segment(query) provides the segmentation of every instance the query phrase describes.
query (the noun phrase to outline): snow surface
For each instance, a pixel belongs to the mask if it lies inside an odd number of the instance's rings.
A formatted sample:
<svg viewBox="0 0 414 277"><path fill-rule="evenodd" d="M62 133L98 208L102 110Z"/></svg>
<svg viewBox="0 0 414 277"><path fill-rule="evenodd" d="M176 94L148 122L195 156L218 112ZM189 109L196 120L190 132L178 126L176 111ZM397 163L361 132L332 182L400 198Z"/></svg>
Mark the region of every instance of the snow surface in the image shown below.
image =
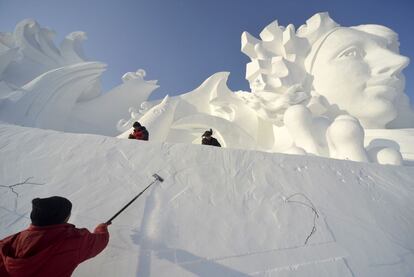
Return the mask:
<svg viewBox="0 0 414 277"><path fill-rule="evenodd" d="M0 124L0 238L28 227L32 198L59 195L69 198L73 203L71 223L91 229L97 224L108 220L116 211L153 180L152 173L159 173L165 180L162 184L157 183L115 220L110 228L110 245L97 257L79 266L73 276L325 276L414 276L414 208L411 204L414 196L414 172L411 166L391 166L315 157L268 153L206 146L133 141L94 135L72 134ZM405 151L412 155L412 148L406 146Z"/></svg>

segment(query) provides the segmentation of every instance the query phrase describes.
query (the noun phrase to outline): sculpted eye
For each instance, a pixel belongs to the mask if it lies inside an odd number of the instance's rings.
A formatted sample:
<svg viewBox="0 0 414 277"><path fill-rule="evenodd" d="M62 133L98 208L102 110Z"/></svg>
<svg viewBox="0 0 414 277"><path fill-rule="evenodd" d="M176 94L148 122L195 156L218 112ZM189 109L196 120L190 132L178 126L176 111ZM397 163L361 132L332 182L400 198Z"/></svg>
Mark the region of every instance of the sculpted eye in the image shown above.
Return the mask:
<svg viewBox="0 0 414 277"><path fill-rule="evenodd" d="M362 58L363 56L363 54L361 50L355 47L351 47L342 52L338 57L341 58Z"/></svg>

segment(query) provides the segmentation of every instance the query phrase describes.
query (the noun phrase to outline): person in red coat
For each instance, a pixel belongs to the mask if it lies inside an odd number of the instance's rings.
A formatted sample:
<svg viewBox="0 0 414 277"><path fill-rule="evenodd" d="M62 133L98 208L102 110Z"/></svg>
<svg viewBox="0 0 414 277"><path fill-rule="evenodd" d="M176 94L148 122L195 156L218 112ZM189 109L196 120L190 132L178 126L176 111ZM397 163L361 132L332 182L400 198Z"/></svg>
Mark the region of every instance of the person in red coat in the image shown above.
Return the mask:
<svg viewBox="0 0 414 277"><path fill-rule="evenodd" d="M36 198L32 200L32 210L30 216L32 223L29 228L18 233L0 240L0 277L55 277L53 276L65 277L70 276L78 265L84 261L93 257L100 253L107 246L109 239L109 234L107 228L107 224L99 224L92 233L85 229L77 229L74 225L67 223L70 216L72 205L68 199L57 196L46 198Z"/></svg>
<svg viewBox="0 0 414 277"><path fill-rule="evenodd" d="M131 139L144 140L148 141L149 137L149 133L147 129L138 122L134 122L133 126L134 130L133 131L129 136L128 138Z"/></svg>

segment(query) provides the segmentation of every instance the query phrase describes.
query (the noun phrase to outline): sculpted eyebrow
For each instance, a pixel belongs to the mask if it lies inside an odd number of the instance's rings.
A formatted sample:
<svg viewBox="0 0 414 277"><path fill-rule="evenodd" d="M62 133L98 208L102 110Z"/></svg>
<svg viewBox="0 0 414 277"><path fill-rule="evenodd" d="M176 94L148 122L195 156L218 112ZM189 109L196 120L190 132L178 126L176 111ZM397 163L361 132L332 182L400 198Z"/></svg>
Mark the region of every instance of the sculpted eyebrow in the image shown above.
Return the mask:
<svg viewBox="0 0 414 277"><path fill-rule="evenodd" d="M343 52L352 47L359 48L357 49L362 49L363 47L363 43L360 41L354 40L350 40L352 41L347 41L346 44L342 45L341 46L338 50L332 53L331 58L334 57L334 58L341 54Z"/></svg>

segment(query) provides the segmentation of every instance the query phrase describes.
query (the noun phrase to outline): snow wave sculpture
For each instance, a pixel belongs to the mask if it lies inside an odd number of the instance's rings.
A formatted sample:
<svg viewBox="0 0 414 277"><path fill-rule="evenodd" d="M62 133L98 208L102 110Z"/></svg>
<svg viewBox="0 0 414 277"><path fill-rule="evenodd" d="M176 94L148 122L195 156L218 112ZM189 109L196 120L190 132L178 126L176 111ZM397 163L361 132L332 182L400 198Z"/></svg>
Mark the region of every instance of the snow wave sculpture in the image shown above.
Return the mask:
<svg viewBox="0 0 414 277"><path fill-rule="evenodd" d="M331 19L327 13L317 13L296 31L293 25L281 26L275 21L264 28L258 39L244 31L241 38L241 50L252 59L246 66L246 78L250 84L251 92L239 91L235 93L229 90L226 84L228 73L218 73L212 76L194 91L172 98L176 103L171 126L171 130L166 140L198 143L203 128L213 128L225 146L279 152L301 154L305 153L334 158L397 164L402 164L402 158L398 146L394 148L387 145L374 151L364 148L365 129L401 128L414 126L414 114L410 107L408 98L404 91L404 77L401 71L409 64L409 59L398 54L398 35L387 27L376 25L362 25L354 27L342 27Z"/></svg>
<svg viewBox="0 0 414 277"><path fill-rule="evenodd" d="M157 88L156 81L144 81L145 71L141 70L123 75L123 84L104 94L101 92L100 77L107 66L101 63L86 61L83 54L82 41L86 39L86 34L82 32L73 32L67 35L58 48L53 42L54 32L50 29L41 27L37 22L31 19L26 19L18 23L13 33L0 33L0 120L13 124L65 131L94 133L108 135L114 135L118 132L116 127L120 118L128 117L128 108L139 104L147 99L151 92Z"/></svg>

